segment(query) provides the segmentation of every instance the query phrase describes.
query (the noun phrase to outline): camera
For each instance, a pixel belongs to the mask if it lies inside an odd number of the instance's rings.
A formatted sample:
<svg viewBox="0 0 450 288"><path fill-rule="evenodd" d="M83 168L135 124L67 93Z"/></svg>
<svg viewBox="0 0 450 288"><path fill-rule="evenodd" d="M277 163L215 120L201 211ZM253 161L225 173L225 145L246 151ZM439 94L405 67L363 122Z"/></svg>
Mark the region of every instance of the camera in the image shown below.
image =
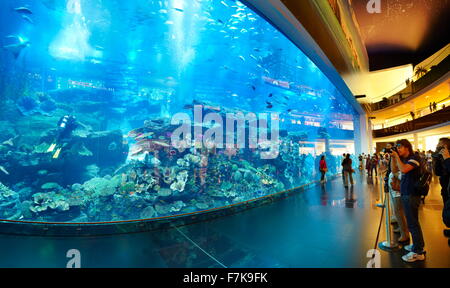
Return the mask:
<svg viewBox="0 0 450 288"><path fill-rule="evenodd" d="M398 151L396 147L389 147L391 148L387 148L383 149L383 152L386 153L391 154L393 150L394 151L398 153Z"/></svg>

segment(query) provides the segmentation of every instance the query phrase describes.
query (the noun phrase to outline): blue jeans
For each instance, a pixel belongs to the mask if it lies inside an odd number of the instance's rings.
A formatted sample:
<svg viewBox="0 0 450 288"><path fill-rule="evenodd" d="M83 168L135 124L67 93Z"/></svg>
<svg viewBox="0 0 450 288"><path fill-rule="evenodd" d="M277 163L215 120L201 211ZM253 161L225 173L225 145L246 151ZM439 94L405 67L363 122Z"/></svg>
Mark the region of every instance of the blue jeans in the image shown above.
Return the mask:
<svg viewBox="0 0 450 288"><path fill-rule="evenodd" d="M413 242L413 246L412 251L416 253L421 254L424 252L424 248L425 244L421 228L419 221L419 215L418 217L419 208L421 201L421 197L412 195L402 195L401 198L407 223L408 228L412 236Z"/></svg>

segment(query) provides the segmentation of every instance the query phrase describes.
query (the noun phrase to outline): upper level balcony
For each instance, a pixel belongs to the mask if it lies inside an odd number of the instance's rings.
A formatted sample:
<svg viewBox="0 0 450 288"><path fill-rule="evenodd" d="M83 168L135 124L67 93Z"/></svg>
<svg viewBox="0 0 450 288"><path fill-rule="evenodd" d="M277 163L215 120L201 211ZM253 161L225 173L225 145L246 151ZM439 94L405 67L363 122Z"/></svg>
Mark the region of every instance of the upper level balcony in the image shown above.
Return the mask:
<svg viewBox="0 0 450 288"><path fill-rule="evenodd" d="M450 56L447 56L444 60L437 65L432 67L429 71L417 80L415 81L407 80L407 87L399 92L388 98L383 98L382 101L370 104L368 108L373 112L389 108L392 106L402 102L406 102L411 97L419 94L423 90L428 87L436 81L445 76L450 70Z"/></svg>
<svg viewBox="0 0 450 288"><path fill-rule="evenodd" d="M420 118L401 124L382 129L376 130L373 131L373 137L376 138L391 136L402 133L412 132L418 130L427 128L446 123L450 123L450 107L446 107L442 109L430 114Z"/></svg>

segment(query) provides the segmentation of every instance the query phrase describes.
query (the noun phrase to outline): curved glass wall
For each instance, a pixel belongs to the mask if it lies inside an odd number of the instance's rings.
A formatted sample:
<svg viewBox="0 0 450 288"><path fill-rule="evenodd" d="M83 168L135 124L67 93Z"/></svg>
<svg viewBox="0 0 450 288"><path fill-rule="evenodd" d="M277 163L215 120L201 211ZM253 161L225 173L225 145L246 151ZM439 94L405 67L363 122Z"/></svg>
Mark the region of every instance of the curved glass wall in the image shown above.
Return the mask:
<svg viewBox="0 0 450 288"><path fill-rule="evenodd" d="M205 0L201 1L174 0L166 1L141 0L129 1L114 0L20 1L7 0L0 3L0 32L2 44L0 68L0 219L63 222L91 222L142 219L200 211L241 202L303 185L319 179L318 163L320 156L326 155L329 174L339 173L342 153L354 153L355 126L358 122L358 114L320 70L296 47L269 23L238 1Z"/></svg>

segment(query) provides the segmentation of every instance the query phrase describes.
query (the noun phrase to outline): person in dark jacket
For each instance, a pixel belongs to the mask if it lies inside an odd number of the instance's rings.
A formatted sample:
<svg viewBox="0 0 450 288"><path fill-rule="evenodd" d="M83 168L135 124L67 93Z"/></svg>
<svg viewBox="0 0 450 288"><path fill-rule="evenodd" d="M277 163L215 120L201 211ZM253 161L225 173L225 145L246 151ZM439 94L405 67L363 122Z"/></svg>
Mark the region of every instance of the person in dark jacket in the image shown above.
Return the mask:
<svg viewBox="0 0 450 288"><path fill-rule="evenodd" d="M319 169L321 173L321 182L322 184L325 183L325 175L328 170L326 161L325 160L325 156L321 156L320 164L318 165L320 165Z"/></svg>
<svg viewBox="0 0 450 288"><path fill-rule="evenodd" d="M407 139L397 140L397 146L398 152L392 151L392 156L395 160L402 174L400 188L401 198L407 221L408 228L411 234L414 244L403 247L410 252L402 257L405 262L425 261L425 252L424 248L425 244L421 227L419 221L419 208L421 201L421 196L417 194L415 184L417 181L418 169L420 169L420 159L417 159L413 151L411 143Z"/></svg>
<svg viewBox="0 0 450 288"><path fill-rule="evenodd" d="M351 185L354 185L354 182L352 176L353 171L352 166L352 161L349 154L348 153L342 163L344 178L344 184L345 188L348 188L348 183L350 182Z"/></svg>
<svg viewBox="0 0 450 288"><path fill-rule="evenodd" d="M444 140L443 147L444 148L440 149L440 154L442 155L443 163L443 167L448 176L449 175L450 175L450 143ZM445 195L445 191L447 196L445 203L444 201L444 206L443 213L442 215L444 224L449 228L450 228L450 183L447 183L447 188L444 192ZM450 237L450 230L446 229L448 230L444 230L444 235L448 237ZM449 246L450 244L450 238L449 240Z"/></svg>
<svg viewBox="0 0 450 288"><path fill-rule="evenodd" d="M444 162L443 154L442 153L445 147L450 147L450 138L441 138L438 143L436 148L436 152L432 154L433 162L433 169L436 176L439 176L439 179L441 187L441 194L444 205L449 199L449 193L448 189L450 180L450 170L446 169Z"/></svg>

